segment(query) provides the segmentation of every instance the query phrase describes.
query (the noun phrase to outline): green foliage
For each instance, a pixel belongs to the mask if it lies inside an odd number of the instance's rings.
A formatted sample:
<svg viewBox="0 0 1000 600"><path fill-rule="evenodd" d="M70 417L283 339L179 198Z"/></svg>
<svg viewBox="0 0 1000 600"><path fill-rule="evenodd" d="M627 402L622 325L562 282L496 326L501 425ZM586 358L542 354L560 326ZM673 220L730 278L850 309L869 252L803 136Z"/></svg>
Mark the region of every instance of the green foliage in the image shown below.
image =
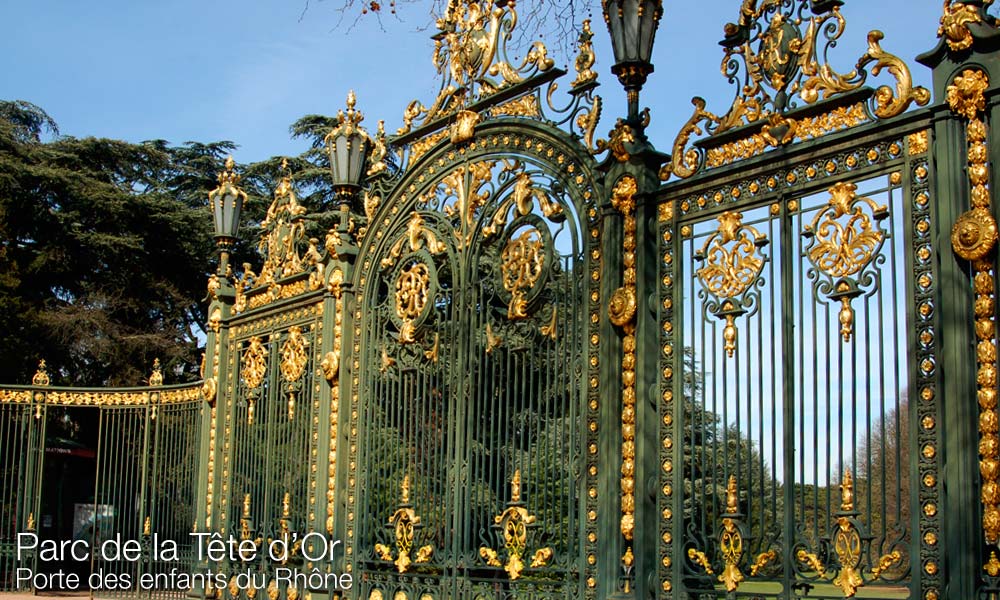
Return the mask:
<svg viewBox="0 0 1000 600"><path fill-rule="evenodd" d="M78 385L120 385L141 383L156 356L162 359L169 379L189 379L196 376L198 336L204 317L201 301L212 251L211 220L205 208L205 191L214 187L214 177L233 144L224 142L173 147L161 140L135 144L111 139L59 137L56 123L40 108L24 101L0 101L0 381L28 382L40 358L47 359L54 383ZM46 132L55 136L49 141L41 140Z"/></svg>

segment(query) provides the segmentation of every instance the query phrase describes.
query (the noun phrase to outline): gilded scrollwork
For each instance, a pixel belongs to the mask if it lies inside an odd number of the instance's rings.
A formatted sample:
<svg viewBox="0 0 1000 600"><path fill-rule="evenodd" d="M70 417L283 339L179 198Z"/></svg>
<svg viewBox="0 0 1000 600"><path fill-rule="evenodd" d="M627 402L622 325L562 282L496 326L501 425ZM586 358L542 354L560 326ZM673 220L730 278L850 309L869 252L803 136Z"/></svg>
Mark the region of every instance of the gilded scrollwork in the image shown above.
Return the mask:
<svg viewBox="0 0 1000 600"><path fill-rule="evenodd" d="M39 386L48 386L50 383L50 378L47 370L46 361L43 359L39 361L38 367L32 378L32 385Z"/></svg>
<svg viewBox="0 0 1000 600"><path fill-rule="evenodd" d="M287 404L289 421L294 418L296 402L296 394L302 388L301 380L308 362L308 356L307 351L308 341L298 326L292 326L281 349L281 361L279 365L279 369L285 381L288 392L288 399Z"/></svg>
<svg viewBox="0 0 1000 600"><path fill-rule="evenodd" d="M635 375L636 359L636 327L637 293L636 248L637 222L635 214L638 183L634 177L627 175L618 180L612 189L611 204L623 216L623 283L612 295L608 308L609 320L623 331L621 368L622 388L622 413L621 417L622 437L622 455L620 489L621 499L620 532L625 542L625 551L620 561L626 573L630 573L634 560L632 545L635 528L636 482L636 379Z"/></svg>
<svg viewBox="0 0 1000 600"><path fill-rule="evenodd" d="M727 211L718 217L719 225L718 230L709 236L702 248L696 253L695 258L706 263L696 273L708 293L716 299L710 308L720 318L725 320L723 335L727 355L731 357L735 354L737 335L735 318L743 314L743 298L759 278L766 260L759 250L768 243L766 236L751 226L742 224L743 215L733 211Z"/></svg>
<svg viewBox="0 0 1000 600"><path fill-rule="evenodd" d="M519 236L510 238L501 253L501 268L503 287L511 296L508 306L508 319L515 320L527 317L527 293L536 286L544 272L545 266L545 255L544 240L538 229L528 226Z"/></svg>
<svg viewBox="0 0 1000 600"><path fill-rule="evenodd" d="M985 93L990 84L988 77L982 70L966 69L946 89L946 99L952 111L967 120L966 137L971 209L961 216L953 227L951 238L954 250L959 257L973 262L973 280L977 370L977 399L980 410L979 426L980 442L981 501L983 505L982 524L987 544L997 544L1000 539L1000 441L998 437L997 358L997 339L995 325L995 262L989 258L997 243L997 224L991 213L990 169L988 159L988 129L983 117L986 106Z"/></svg>
<svg viewBox="0 0 1000 600"><path fill-rule="evenodd" d="M516 470L511 481L511 499L502 513L494 518L494 527L498 529L507 555L506 563L501 562L497 551L485 546L480 548L479 554L489 566L503 567L512 581L520 578L525 568L540 568L546 566L554 556L553 550L547 547L538 549L532 556L528 565L525 564L528 542L528 529L536 525L537 517L530 514L521 499L521 477L520 470Z"/></svg>
<svg viewBox="0 0 1000 600"><path fill-rule="evenodd" d="M427 545L418 548L415 556L412 556L416 532L422 527L421 518L416 512L410 502L410 480L409 475L405 475L401 484L401 502L396 511L390 516L387 527L393 530L396 548L396 556L394 560L392 549L383 544L376 544L374 548L378 559L394 563L399 573L407 573L413 564L428 563L433 556L433 546Z"/></svg>
<svg viewBox="0 0 1000 600"><path fill-rule="evenodd" d="M394 299L396 314L402 322L399 338L401 344L411 343L415 341L415 322L424 312L430 299L430 291L431 277L429 267L424 262L414 262L399 273L395 283Z"/></svg>
<svg viewBox="0 0 1000 600"><path fill-rule="evenodd" d="M545 45L539 41L534 42L520 64L512 64L507 57L506 44L517 24L517 14L513 2L494 2L487 0L450 0L444 16L437 20L433 63L442 77L441 88L434 102L428 108L417 100L411 101L404 113L403 126L396 133L403 136L413 130L464 110L471 103L485 98L553 67L555 63L548 55Z"/></svg>
<svg viewBox="0 0 1000 600"><path fill-rule="evenodd" d="M510 194L499 204L493 217L483 227L482 231L487 237L495 235L506 225L511 208L515 209L516 216L526 216L532 213L536 201L543 215L550 220L562 220L564 216L563 207L557 202L550 199L546 192L536 185L533 181L530 174L526 172L524 163L518 160L505 160L500 176L509 174L513 176L514 184Z"/></svg>
<svg viewBox="0 0 1000 600"><path fill-rule="evenodd" d="M966 50L972 47L974 40L968 25L984 23L979 7L975 5L953 0L944 0L944 11L940 21L940 26L937 33L938 37L944 39L951 50L956 52Z"/></svg>
<svg viewBox="0 0 1000 600"><path fill-rule="evenodd" d="M844 33L847 25L837 2L825 3L820 10L815 3L798 0L780 3L746 0L741 9L739 22L727 24L722 72L730 81L742 82L728 111L720 117L706 110L705 100L694 98L695 111L676 137L669 162L660 172L661 179L690 177L706 166L711 168L760 154L768 149L785 145L795 140L816 137L868 120L868 108L864 106L862 115L797 118L787 115L797 108L793 97L808 105L860 90L870 76L877 76L885 69L895 80L895 87L884 85L876 89L870 111L877 118L889 118L899 115L913 104L924 106L931 100L929 90L914 85L906 62L881 48L882 33L874 30L868 34L868 48L852 71L840 74L825 58ZM691 144L692 136L715 136L745 125L757 126L744 139L707 147L708 161ZM842 111L844 106L831 106L831 112ZM744 65L742 78L738 72L740 62Z"/></svg>
<svg viewBox="0 0 1000 600"><path fill-rule="evenodd" d="M242 358L241 376L246 390L247 406L247 423L253 425L256 401L261 395L261 386L267 371L267 361L268 351L260 337L252 336Z"/></svg>
<svg viewBox="0 0 1000 600"><path fill-rule="evenodd" d="M435 230L427 226L423 216L419 213L414 211L407 223L406 234L395 242L381 262L382 269L391 266L402 254L407 247L410 252L416 252L424 248L434 256L443 253L447 248L446 244L439 239Z"/></svg>
<svg viewBox="0 0 1000 600"><path fill-rule="evenodd" d="M582 27L578 42L578 52L574 64L577 75L571 84L574 89L596 81L597 77L597 73L592 70L596 59L592 43L593 33L591 27L591 19L585 19L582 23Z"/></svg>
<svg viewBox="0 0 1000 600"><path fill-rule="evenodd" d="M832 300L842 302L839 317L843 341L850 342L853 329L854 313L851 303L852 299L862 293L861 283L873 283L870 278L858 276L877 256L885 238L885 232L875 224L889 216L888 209L868 198L857 196L857 185L849 182L840 182L829 188L830 198L827 205L816 213L811 223L804 227L803 235L810 239L806 252L810 261L818 269L817 278L822 273L827 279L817 283L820 292L828 294Z"/></svg>

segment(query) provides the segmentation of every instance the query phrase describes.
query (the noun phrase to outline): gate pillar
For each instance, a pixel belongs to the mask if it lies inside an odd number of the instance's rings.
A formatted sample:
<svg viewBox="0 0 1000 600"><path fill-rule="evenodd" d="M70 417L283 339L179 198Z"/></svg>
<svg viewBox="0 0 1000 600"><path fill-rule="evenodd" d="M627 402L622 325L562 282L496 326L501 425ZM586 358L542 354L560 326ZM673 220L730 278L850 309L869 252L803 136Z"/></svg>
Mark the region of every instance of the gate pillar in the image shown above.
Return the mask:
<svg viewBox="0 0 1000 600"><path fill-rule="evenodd" d="M657 203L653 195L659 185L658 170L668 157L654 149L644 134L649 118L648 110L637 119L619 120L610 137L608 158L600 167L606 174L606 188L611 195L605 210L604 253L605 258L604 297L608 299L605 385L615 386L604 396L615 401L605 403L605 422L617 427L617 435L606 437L608 455L617 456L621 462L619 489L614 491L614 479L607 478L613 490L603 496L610 499L607 514L618 515L617 526L606 534L609 541L608 553L620 557L619 564L608 560L603 580L618 583L611 598L659 598L656 567L658 522L656 497L659 487L657 433L658 408L657 373L658 358L657 245Z"/></svg>
<svg viewBox="0 0 1000 600"><path fill-rule="evenodd" d="M933 70L934 92L937 104L932 146L937 172L938 224L936 246L942 280L940 310L943 389L939 392L950 406L941 423L945 431L942 474L947 492L944 502L949 517L942 541L947 559L945 597L975 597L978 592L1000 592L1000 565L995 558L1000 527L1000 495L996 491L996 474L986 467L999 459L995 426L997 405L995 308L984 307L996 299L996 209L991 196L1000 157L1000 134L994 124L1000 122L1000 108L995 91L1000 78L1000 29L986 11L987 1L946 2L937 47L917 59Z"/></svg>

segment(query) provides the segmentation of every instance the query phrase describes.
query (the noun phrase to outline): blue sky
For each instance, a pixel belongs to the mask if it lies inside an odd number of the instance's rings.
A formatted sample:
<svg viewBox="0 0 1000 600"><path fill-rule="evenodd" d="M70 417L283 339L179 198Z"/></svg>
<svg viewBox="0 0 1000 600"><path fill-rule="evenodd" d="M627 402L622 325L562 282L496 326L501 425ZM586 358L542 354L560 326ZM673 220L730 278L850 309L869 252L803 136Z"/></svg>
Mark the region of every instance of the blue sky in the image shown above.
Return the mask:
<svg viewBox="0 0 1000 600"><path fill-rule="evenodd" d="M113 137L134 141L161 138L173 142L231 140L240 145L237 160L250 161L303 151L305 142L289 139L288 125L307 113L335 114L352 87L372 131L380 117L392 132L400 125L403 109L411 99L431 100L437 92L437 76L430 61L432 46L428 33L430 3L403 4L401 21L385 16L382 27L370 16L340 24L337 0L313 1L300 20L307 0L202 0L146 1L5 0L0 12L7 26L0 42L0 98L29 100L51 113L65 135ZM668 149L677 130L691 114L690 96L703 95L714 113L726 112L733 92L719 72L722 25L736 18L740 0L664 1L665 13L654 50L655 71L642 95L642 103L653 108L650 136L660 149ZM929 73L911 59L933 46L942 4L937 0L848 0L843 10L848 19L848 30L832 57L839 70L849 71L866 47L865 36L872 27L886 31L883 47L912 62L916 81L929 84ZM604 133L624 110L624 94L610 72L610 47L597 2L593 5L597 65L606 106L599 132ZM554 58L559 65L571 64L572 58L558 53ZM524 14L530 0L523 0L518 8ZM892 82L885 74L875 81Z"/></svg>

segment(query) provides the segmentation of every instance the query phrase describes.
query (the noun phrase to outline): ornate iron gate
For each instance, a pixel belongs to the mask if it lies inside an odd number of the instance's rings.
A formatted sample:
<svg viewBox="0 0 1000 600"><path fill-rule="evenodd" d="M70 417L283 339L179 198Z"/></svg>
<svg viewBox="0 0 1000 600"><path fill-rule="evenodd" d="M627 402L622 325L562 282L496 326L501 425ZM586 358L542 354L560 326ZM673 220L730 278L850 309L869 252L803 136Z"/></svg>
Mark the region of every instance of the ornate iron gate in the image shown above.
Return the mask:
<svg viewBox="0 0 1000 600"><path fill-rule="evenodd" d="M142 574L152 577L191 563L194 555L189 532L195 515L194 499L199 461L200 416L203 409L200 386L164 386L159 364L155 365L147 388L115 389L78 389L51 387L43 360L32 386L11 387L0 390L0 438L3 468L2 505L4 515L0 552L0 590L16 590L16 569L25 567L35 573L51 573L60 570L80 576L82 588L100 596L137 596ZM20 532L34 532L42 539L87 541L92 548L90 562L40 561L36 552L18 562L15 536ZM144 542L145 550L138 561L103 560L96 546L113 537ZM160 542L175 541L179 553L175 560L155 560L148 547L154 532ZM89 429L78 443L58 436L56 422ZM185 591L176 586L158 585L155 590L159 596L176 596ZM89 586L90 575L98 573L104 584Z"/></svg>
<svg viewBox="0 0 1000 600"><path fill-rule="evenodd" d="M261 549L274 539L289 542L289 554L193 564L194 572L225 572L228 586L193 586L204 598L291 600L316 596L373 600L604 598L997 598L1000 593L1000 442L997 437L996 226L990 188L1000 137L989 125L1000 116L998 26L981 2L947 2L936 49L919 59L934 70L935 105L928 90L913 86L907 64L884 50L875 31L852 73L840 73L826 60L847 26L838 0L743 2L738 21L725 27L723 74L738 84L736 100L720 117L701 99L666 157L644 136L651 113L638 111L638 93L651 65L619 63L615 71L628 90L629 112L603 141L593 139L600 112L589 22L584 24L566 107L554 106L560 76L540 41L517 63L505 54L517 13L505 2L451 1L435 36L441 91L429 106L410 102L396 135L366 133L352 93L327 139L335 210L312 214L299 203L287 165L262 227L260 273L230 271L226 235L218 271L211 279L207 351L201 388L83 391L36 386L0 389L0 469L24 485L0 487L0 572L8 586L13 533L34 527L43 491L47 406L100 406L97 507L113 507L113 526L128 537L156 531L230 534ZM208 198L220 216L246 199L231 161ZM354 578L351 585L277 581L278 567ZM130 574L169 569L146 560ZM338 544L321 548L315 531ZM880 73L885 85L866 87Z"/></svg>

